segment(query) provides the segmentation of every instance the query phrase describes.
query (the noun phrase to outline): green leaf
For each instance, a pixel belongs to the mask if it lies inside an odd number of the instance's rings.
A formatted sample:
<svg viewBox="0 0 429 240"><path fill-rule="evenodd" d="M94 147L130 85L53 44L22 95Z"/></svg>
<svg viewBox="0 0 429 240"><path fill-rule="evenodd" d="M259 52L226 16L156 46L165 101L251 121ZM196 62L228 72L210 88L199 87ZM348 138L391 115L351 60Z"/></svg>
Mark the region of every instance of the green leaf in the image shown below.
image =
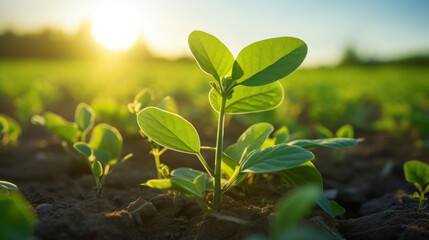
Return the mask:
<svg viewBox="0 0 429 240"><path fill-rule="evenodd" d="M334 138L334 133L333 135L332 131L325 127L319 124L315 126L317 127L315 128L318 135L323 138Z"/></svg>
<svg viewBox="0 0 429 240"><path fill-rule="evenodd" d="M122 151L123 140L121 135L117 129L107 124L99 124L94 127L89 145L94 151L94 156L95 154L97 160L100 160L103 164L110 165L116 164L116 163L120 158Z"/></svg>
<svg viewBox="0 0 429 240"><path fill-rule="evenodd" d="M307 46L302 40L290 37L279 37L256 42L246 47L239 53L235 62L234 63L232 73L232 78L236 80L237 84L248 86L259 86L271 83L281 79L291 73L301 65L307 53Z"/></svg>
<svg viewBox="0 0 429 240"><path fill-rule="evenodd" d="M5 189L12 190L19 190L19 188L14 184L10 182L4 181L0 181L0 187L7 188Z"/></svg>
<svg viewBox="0 0 429 240"><path fill-rule="evenodd" d="M354 131L353 127L349 124L345 124L337 130L335 136L339 138L354 138Z"/></svg>
<svg viewBox="0 0 429 240"><path fill-rule="evenodd" d="M90 130L94 124L95 117L95 113L94 111L88 104L84 103L79 103L76 109L75 116L75 121L77 124L78 129L82 132L86 132Z"/></svg>
<svg viewBox="0 0 429 240"><path fill-rule="evenodd" d="M152 104L154 100L154 96L152 92L149 88L146 88L142 90L135 96L134 101L133 103L128 104L128 108L130 112L135 114L139 112L141 110L147 107L151 104Z"/></svg>
<svg viewBox="0 0 429 240"><path fill-rule="evenodd" d="M221 161L222 159L221 169L224 173L230 177L232 176L235 171L238 166L239 168L238 159L237 161L232 159L232 158L225 153L222 155Z"/></svg>
<svg viewBox="0 0 429 240"><path fill-rule="evenodd" d="M284 180L290 185L293 187L297 187L302 186L309 184L312 184L319 187L320 190L323 190L323 182L322 177L320 173L315 167L312 162L306 162L296 167L278 172L279 176Z"/></svg>
<svg viewBox="0 0 429 240"><path fill-rule="evenodd" d="M211 75L217 80L220 81L231 69L234 63L234 57L225 45L215 37L207 33L200 31L194 31L189 35L188 42L192 53L199 65L202 70Z"/></svg>
<svg viewBox="0 0 429 240"><path fill-rule="evenodd" d="M321 139L309 140L305 139L292 141L287 144L292 145L293 145L301 147L307 149L320 146L322 147L339 148L346 148L351 147L357 144L360 140L356 139L348 138L328 138L326 139Z"/></svg>
<svg viewBox="0 0 429 240"><path fill-rule="evenodd" d="M83 142L78 142L73 145L73 146L75 150L76 150L83 155L88 158L92 155L93 155L93 149L87 144Z"/></svg>
<svg viewBox="0 0 429 240"><path fill-rule="evenodd" d="M287 228L283 230L279 233L274 236L273 240L324 240L332 240L332 238L323 232L310 228L306 227L298 226L297 227Z"/></svg>
<svg viewBox="0 0 429 240"><path fill-rule="evenodd" d="M409 182L413 183L417 183L423 190L425 187L429 182L429 165L423 162L415 160L411 160L406 162L403 167L406 180Z"/></svg>
<svg viewBox="0 0 429 240"><path fill-rule="evenodd" d="M9 195L0 196L0 239L33 239L33 235L37 224L37 219L35 215L34 211L21 194L18 193L8 194Z"/></svg>
<svg viewBox="0 0 429 240"><path fill-rule="evenodd" d="M321 192L319 188L313 185L307 185L299 188L292 189L286 196L282 198L276 206L275 211L277 214L273 216L271 223L272 232L276 234L287 228L289 228L297 226L303 218L303 217L309 213L315 204L318 197L320 196Z"/></svg>
<svg viewBox="0 0 429 240"><path fill-rule="evenodd" d="M208 181L206 174L202 173L193 181L198 191L204 195L205 194L207 179Z"/></svg>
<svg viewBox="0 0 429 240"><path fill-rule="evenodd" d="M329 200L324 196L322 195L321 194L317 200L317 203L322 210L323 210L331 216L334 217L339 216L345 213L345 209L338 204L338 203L333 200Z"/></svg>
<svg viewBox="0 0 429 240"><path fill-rule="evenodd" d="M248 128L239 138L236 143L228 147L225 151L226 154L238 163L241 159L247 156L252 151L260 148L264 142L266 138L270 135L274 128L271 124L267 123L257 123Z"/></svg>
<svg viewBox="0 0 429 240"><path fill-rule="evenodd" d="M174 190L178 191L186 196L194 198L199 198L203 199L204 198L204 194L200 192L196 185L192 182L188 180L180 178L174 177L173 178L163 179L158 179L150 180L144 184L141 185L143 185L150 186L148 187L164 190Z"/></svg>
<svg viewBox="0 0 429 240"><path fill-rule="evenodd" d="M310 161L315 157L312 153L302 148L295 146L285 144L277 145L256 150L249 154L244 160L240 162L240 172L257 173L264 173L275 172L293 168L298 166L306 162Z"/></svg>
<svg viewBox="0 0 429 240"><path fill-rule="evenodd" d="M203 172L189 168L177 168L171 172L171 176L172 176L185 179L191 181L191 182L195 182L195 181L201 174L205 174ZM206 180L206 186L205 188L209 189L213 189L213 184L210 178L205 178Z"/></svg>
<svg viewBox="0 0 429 240"><path fill-rule="evenodd" d="M60 116L54 113L48 112L42 116L36 115L32 117L32 123L44 126L53 134L65 141L70 142L75 142L80 135L80 132L75 123L69 122L64 119Z"/></svg>
<svg viewBox="0 0 429 240"><path fill-rule="evenodd" d="M174 150L194 154L200 153L200 140L196 129L186 120L180 116L155 107L149 107L142 110L138 115L138 124L143 133L154 141L161 145Z"/></svg>
<svg viewBox="0 0 429 240"><path fill-rule="evenodd" d="M265 86L255 87L239 86L235 87L232 97L226 100L225 113L232 114L240 114L258 112L267 111L275 108L279 106L283 100L284 96L283 88L280 83L276 82L275 83L264 85ZM219 112L222 100L221 96L216 90L212 89L209 93L209 99L212 107L215 111Z"/></svg>
<svg viewBox="0 0 429 240"><path fill-rule="evenodd" d="M97 161L93 161L93 162L91 166L93 174L95 177L99 177L103 175L103 168L100 162L100 161L95 160Z"/></svg>
<svg viewBox="0 0 429 240"><path fill-rule="evenodd" d="M157 106L159 108L166 110L166 111L174 113L178 113L178 107L176 102L172 97L168 96L166 96L161 100Z"/></svg>

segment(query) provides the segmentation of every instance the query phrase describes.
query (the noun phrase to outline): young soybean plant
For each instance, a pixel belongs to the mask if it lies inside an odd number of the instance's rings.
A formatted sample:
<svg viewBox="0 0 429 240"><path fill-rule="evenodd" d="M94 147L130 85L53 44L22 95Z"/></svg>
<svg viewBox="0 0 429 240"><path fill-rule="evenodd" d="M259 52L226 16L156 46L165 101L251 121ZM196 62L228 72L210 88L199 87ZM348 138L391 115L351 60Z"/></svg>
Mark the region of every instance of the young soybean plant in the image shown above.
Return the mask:
<svg viewBox="0 0 429 240"><path fill-rule="evenodd" d="M75 113L75 122L70 122L64 119L60 116L54 113L50 112L45 113L43 116L38 115L34 115L31 120L33 124L40 125L45 127L53 134L58 137L62 140L62 145L66 152L76 159L75 153L72 152L69 146L79 141L86 142L86 135L90 132L94 125L95 117L95 113L93 109L88 104L84 103L80 103L77 107Z"/></svg>
<svg viewBox="0 0 429 240"><path fill-rule="evenodd" d="M20 126L15 120L8 116L3 114L0 114L0 152L11 149L17 146L18 142L18 138L21 134L21 128Z"/></svg>
<svg viewBox="0 0 429 240"><path fill-rule="evenodd" d="M337 129L335 133L330 130L327 128L321 125L317 125L316 127L316 131L319 136L323 138L335 138L333 137L340 138L354 138L354 131L353 126L349 124L346 124ZM335 161L336 164L341 164L345 163L346 158L345 153L345 151L340 149L334 149L333 153L333 157Z"/></svg>
<svg viewBox="0 0 429 240"><path fill-rule="evenodd" d="M407 181L414 184L418 191L413 193L412 197L419 200L419 204L417 210L417 216L419 215L422 205L423 201L428 200L425 196L426 193L429 193L429 165L420 161L414 160L404 163L404 171L405 177Z"/></svg>
<svg viewBox="0 0 429 240"><path fill-rule="evenodd" d="M128 108L130 112L137 115L141 110L145 108L154 104L154 95L150 89L145 88L136 95L133 103L128 103ZM165 178L169 177L169 169L167 165L161 163L160 157L168 148L159 149L162 147L160 145L153 141L149 138L147 138L147 142L148 142L151 148L151 153L154 157L158 179ZM158 103L157 107L168 111L174 113L178 112L177 108L177 104L171 96L166 96ZM140 131L141 137L146 137L142 131Z"/></svg>
<svg viewBox="0 0 429 240"><path fill-rule="evenodd" d="M115 168L130 158L133 154L129 154L122 158L121 159L123 143L122 137L117 129L107 124L102 123L94 127L89 143L81 142L77 142L72 146L87 159L90 166L96 182L96 186L97 198L100 198L102 193L106 178Z"/></svg>
<svg viewBox="0 0 429 240"><path fill-rule="evenodd" d="M283 37L264 40L252 44L244 48L235 59L223 43L213 36L202 31L193 31L189 37L189 44L192 52L200 67L215 79L209 84L213 87L209 93L209 100L212 107L219 115L218 122L216 147L205 147L200 145L200 140L197 132L191 124L179 115L154 107L148 107L139 112L138 117L139 126L145 135L162 146L181 152L192 154L198 157L209 175L190 169L178 169L172 172L172 178L159 180L150 180L145 185L160 189L173 189L182 193L186 196L196 198L200 203L204 204L206 191L213 191L213 208L221 209L222 193L247 178L249 174L268 173L277 173L284 176L292 186L298 186L314 181L322 188L320 173L314 167L310 161L314 158L313 154L305 149L317 146L350 146L356 144L356 140L352 139L305 140L288 142L280 137L282 129L278 133L279 140L270 140L263 146L273 129L269 123L261 123L253 125L241 136L237 142L225 150L223 145L224 131L224 120L226 114L240 114L265 111L277 107L283 100L283 89L278 81L292 72L301 64L307 54L307 47L305 43L297 38ZM321 197L319 204L326 211L330 211L332 215L339 215L344 211L338 204ZM213 172L201 154L201 150L208 150L215 151L215 168ZM311 181L307 179L306 173L313 175ZM301 172L305 175L293 175ZM222 173L227 178L222 180Z"/></svg>

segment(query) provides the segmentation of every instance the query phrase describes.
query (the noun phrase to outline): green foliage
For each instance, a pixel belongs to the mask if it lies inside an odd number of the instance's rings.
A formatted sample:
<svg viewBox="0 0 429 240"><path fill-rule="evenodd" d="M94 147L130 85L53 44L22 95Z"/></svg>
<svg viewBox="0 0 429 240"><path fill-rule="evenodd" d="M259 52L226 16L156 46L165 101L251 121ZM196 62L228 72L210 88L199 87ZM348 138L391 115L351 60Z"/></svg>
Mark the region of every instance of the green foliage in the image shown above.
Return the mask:
<svg viewBox="0 0 429 240"><path fill-rule="evenodd" d="M0 152L2 151L11 149L17 146L18 142L18 139L21 134L21 128L19 124L15 120L8 116L3 114L0 114Z"/></svg>
<svg viewBox="0 0 429 240"><path fill-rule="evenodd" d="M270 110L278 107L283 100L284 95L283 90L279 82L274 82L260 87L256 87L238 86L234 88L234 92L231 97L226 100L225 113L230 114L240 114L258 112ZM218 91L214 89L212 89L209 94L210 103L214 110L218 112L221 106L222 101L222 97Z"/></svg>
<svg viewBox="0 0 429 240"><path fill-rule="evenodd" d="M406 180L411 183L414 183L418 191L411 196L419 200L419 205L417 211L417 215L419 215L423 201L428 200L425 196L426 193L429 193L429 165L423 162L415 160L412 160L405 163L403 169L404 167L404 172Z"/></svg>
<svg viewBox="0 0 429 240"><path fill-rule="evenodd" d="M75 114L75 121L79 130L81 134L85 134L93 127L95 119L95 113L93 109L88 105L85 103L81 103L77 106Z"/></svg>
<svg viewBox="0 0 429 240"><path fill-rule="evenodd" d="M33 209L26 201L22 195L18 193L14 193L12 194L4 195L0 195L0 239L17 240L27 240L34 239L33 235L36 227L37 221L36 216Z"/></svg>
<svg viewBox="0 0 429 240"><path fill-rule="evenodd" d="M307 53L307 45L300 39L289 37L279 37L256 42L244 48L238 55L232 70L232 77L238 84L248 86L261 86L282 79L299 67L305 58Z"/></svg>
<svg viewBox="0 0 429 240"><path fill-rule="evenodd" d="M122 154L123 141L121 135L117 129L107 124L102 123L95 126L90 139L89 143L82 142L78 142L73 145L74 149L87 159L89 166L96 180L97 197L100 197L103 189L106 177L112 172L115 167L123 163L133 155L129 154L122 158L120 158Z"/></svg>
<svg viewBox="0 0 429 240"><path fill-rule="evenodd" d="M201 147L198 133L190 123L178 115L155 107L146 107L138 113L138 123L141 130L149 139L165 147L173 150L198 155L209 175L194 170L181 168L172 172L172 177L167 179L150 180L144 185L159 189L173 190L197 199L200 204L206 208L205 197L205 191L214 189L213 208L220 209L222 192L227 191L230 187L242 183L250 174L269 173L278 173L295 188L308 183L317 185L317 195L312 202L317 201L322 208L334 217L344 210L339 205L324 198L318 201L317 197L323 189L321 175L310 161L314 158L313 154L304 148L319 146L344 148L355 145L358 141L354 139L340 138L321 140L301 140L290 142L289 130L285 127L276 131L273 138L268 138L274 128L270 123L257 123L248 128L234 144L223 150L224 119L226 114L240 114L254 112L266 111L277 107L283 99L283 89L277 81L294 71L302 62L307 52L307 46L299 39L287 37L264 40L250 45L241 51L233 64L233 58L225 46L215 37L203 32L195 31L189 37L190 48L202 70L212 75L215 81L210 83L212 88L209 94L209 100L214 110L219 113L216 147ZM200 153L201 149L215 151L215 172L211 170ZM222 171L227 179L222 179Z"/></svg>

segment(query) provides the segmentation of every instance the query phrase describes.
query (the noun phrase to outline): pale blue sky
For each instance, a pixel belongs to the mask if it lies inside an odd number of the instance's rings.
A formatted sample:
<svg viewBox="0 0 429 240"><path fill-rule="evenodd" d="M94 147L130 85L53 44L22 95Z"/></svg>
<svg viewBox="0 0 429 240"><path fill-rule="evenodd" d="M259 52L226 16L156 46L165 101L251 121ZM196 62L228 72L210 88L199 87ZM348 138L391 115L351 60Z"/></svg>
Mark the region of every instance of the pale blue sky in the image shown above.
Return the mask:
<svg viewBox="0 0 429 240"><path fill-rule="evenodd" d="M165 0L120 0L128 3L139 13L141 30L150 47L160 54L166 56L177 56L190 53L187 46L187 36L191 31L196 29L208 32L216 36L228 46L235 55L245 46L255 41L278 36L294 36L302 39L309 45L309 53L305 65L333 64L337 62L346 46L352 44L368 57L391 58L410 53L429 52L429 0L385 0L373 1L369 0L353 1L337 0L313 1L262 1L248 0L244 1L230 0L207 1L197 0L183 0L179 1ZM104 1L98 0L64 0L60 1L44 0L0 0L0 29L11 27L17 28L23 31L36 29L41 26L60 27L71 32L75 31L82 21L90 21Z"/></svg>

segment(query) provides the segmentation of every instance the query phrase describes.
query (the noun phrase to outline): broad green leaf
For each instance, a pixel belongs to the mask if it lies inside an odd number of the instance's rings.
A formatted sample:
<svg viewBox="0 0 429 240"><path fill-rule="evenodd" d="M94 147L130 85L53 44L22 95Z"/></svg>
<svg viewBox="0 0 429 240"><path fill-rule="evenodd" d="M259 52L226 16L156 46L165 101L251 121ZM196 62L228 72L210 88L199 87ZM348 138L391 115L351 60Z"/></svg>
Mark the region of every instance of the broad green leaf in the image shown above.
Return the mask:
<svg viewBox="0 0 429 240"><path fill-rule="evenodd" d="M266 138L270 135L274 128L271 124L267 123L257 123L248 128L239 138L236 143L228 147L225 152L229 157L238 163L241 159L247 156L252 151L260 148L264 142Z"/></svg>
<svg viewBox="0 0 429 240"><path fill-rule="evenodd" d="M168 96L166 96L158 103L157 107L165 110L169 112L176 113L178 113L178 107L176 102L172 97Z"/></svg>
<svg viewBox="0 0 429 240"><path fill-rule="evenodd" d="M320 173L315 167L312 162L306 162L296 167L278 172L279 176L284 180L291 186L293 187L297 187L309 184L312 184L319 187L320 190L323 190L323 182L322 177Z"/></svg>
<svg viewBox="0 0 429 240"><path fill-rule="evenodd" d="M73 146L75 150L76 150L83 155L88 158L92 155L93 155L93 149L87 144L83 142L78 142L73 145Z"/></svg>
<svg viewBox="0 0 429 240"><path fill-rule="evenodd" d="M196 185L192 182L188 180L180 178L174 177L173 178L163 179L158 179L150 180L144 184L142 185L150 186L148 187L164 190L174 190L178 191L186 196L190 197L199 198L204 198L204 194L200 192Z"/></svg>
<svg viewBox="0 0 429 240"><path fill-rule="evenodd" d="M222 162L221 169L227 176L231 177L236 169L238 167L239 167L238 160L236 161L234 160L229 156L225 153L222 156Z"/></svg>
<svg viewBox="0 0 429 240"><path fill-rule="evenodd" d="M220 40L213 36L207 33L200 31L194 31L189 35L188 42L192 53L199 65L202 70L211 75L217 80L219 81L231 70L234 63L234 57L228 49Z"/></svg>
<svg viewBox="0 0 429 240"><path fill-rule="evenodd" d="M171 176L172 176L185 179L190 181L193 182L202 174L206 174L205 173L189 168L177 168L171 172ZM206 189L213 189L213 184L210 178L207 177L206 180Z"/></svg>
<svg viewBox="0 0 429 240"><path fill-rule="evenodd" d="M317 203L322 210L323 210L331 216L334 217L339 216L345 213L345 209L339 205L336 201L332 200L328 200L325 196L322 195L321 194L317 200Z"/></svg>
<svg viewBox="0 0 429 240"><path fill-rule="evenodd" d="M319 124L317 125L316 125L315 129L318 135L323 138L333 138L335 137L331 130L330 130L327 128Z"/></svg>
<svg viewBox="0 0 429 240"><path fill-rule="evenodd" d="M403 167L406 180L409 182L413 183L417 183L423 190L425 187L429 182L429 165L423 162L415 160L411 160L406 162Z"/></svg>
<svg viewBox="0 0 429 240"><path fill-rule="evenodd" d="M292 141L287 144L292 145L293 145L301 147L307 149L320 146L320 147L341 148L346 148L351 147L355 145L360 141L359 139L345 138L328 138L326 139L321 139L309 140L305 139Z"/></svg>
<svg viewBox="0 0 429 240"><path fill-rule="evenodd" d="M277 214L273 216L271 223L271 228L273 233L278 233L285 229L297 226L300 222L311 210L315 204L317 199L321 195L321 190L317 186L311 185L308 185L293 189L286 196L282 198L276 206L275 211Z"/></svg>
<svg viewBox="0 0 429 240"><path fill-rule="evenodd" d="M85 103L81 103L77 106L75 114L75 121L77 124L78 129L82 132L86 132L90 130L94 124L95 114L94 110L87 104Z"/></svg>
<svg viewBox="0 0 429 240"><path fill-rule="evenodd" d="M199 153L200 149L200 140L196 129L186 120L180 116L155 107L149 107L142 110L138 115L138 124L143 133L154 141L161 145L174 150L194 154Z"/></svg>
<svg viewBox="0 0 429 240"><path fill-rule="evenodd" d="M19 188L14 184L10 182L4 181L0 181L0 187L1 187L11 190L19 190Z"/></svg>
<svg viewBox="0 0 429 240"><path fill-rule="evenodd" d="M123 140L121 135L117 129L107 124L99 124L94 127L89 145L94 151L94 154L98 160L107 165L112 165L116 163L120 158L122 151Z"/></svg>
<svg viewBox="0 0 429 240"><path fill-rule="evenodd" d="M99 177L103 175L103 169L102 165L99 160L98 162L97 160L95 161L93 161L92 165L91 163L91 168L94 176Z"/></svg>
<svg viewBox="0 0 429 240"><path fill-rule="evenodd" d="M256 150L249 154L244 160L240 162L240 172L255 173L264 173L275 172L293 168L298 166L306 162L310 161L315 157L312 153L302 148L295 146L284 144L277 145Z"/></svg>
<svg viewBox="0 0 429 240"><path fill-rule="evenodd" d="M0 196L0 239L33 239L33 235L37 224L37 219L35 215L34 211L21 194L18 193L8 194L9 195Z"/></svg>
<svg viewBox="0 0 429 240"><path fill-rule="evenodd" d="M254 87L240 86L235 87L232 97L226 100L225 113L232 114L240 114L258 112L270 110L275 108L280 105L283 100L284 96L283 88L280 83L277 82L258 87ZM213 88L209 93L209 99L212 107L215 111L219 112L222 101L221 95L215 90Z"/></svg>
<svg viewBox="0 0 429 240"><path fill-rule="evenodd" d="M301 65L307 53L307 46L302 40L291 37L279 37L256 42L246 47L239 53L235 62L234 63L232 73L232 78L236 80L237 84L248 86L259 86L271 83L281 79L291 73Z"/></svg>
<svg viewBox="0 0 429 240"><path fill-rule="evenodd" d="M354 138L354 131L353 127L349 124L345 124L337 130L335 136L339 138Z"/></svg>
<svg viewBox="0 0 429 240"><path fill-rule="evenodd" d="M202 173L193 181L197 189L200 193L205 194L206 187L208 178L207 178L206 174Z"/></svg>

